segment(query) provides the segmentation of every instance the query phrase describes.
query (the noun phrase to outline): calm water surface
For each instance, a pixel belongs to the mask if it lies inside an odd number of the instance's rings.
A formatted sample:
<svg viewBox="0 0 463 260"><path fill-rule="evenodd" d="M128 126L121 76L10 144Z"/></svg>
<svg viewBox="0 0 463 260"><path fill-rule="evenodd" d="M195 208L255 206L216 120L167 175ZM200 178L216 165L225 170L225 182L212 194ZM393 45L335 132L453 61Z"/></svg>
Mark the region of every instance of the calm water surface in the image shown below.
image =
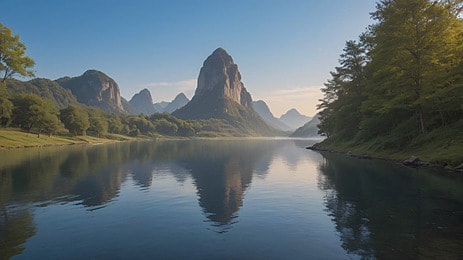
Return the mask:
<svg viewBox="0 0 463 260"><path fill-rule="evenodd" d="M119 143L93 146L75 146L52 148L0 151L0 258L34 259L131 258L198 258L202 259L233 258L273 259L426 258L463 258L463 178L424 169L411 169L384 161L356 159L332 154L322 154L302 149L315 141L307 140L197 140Z"/></svg>

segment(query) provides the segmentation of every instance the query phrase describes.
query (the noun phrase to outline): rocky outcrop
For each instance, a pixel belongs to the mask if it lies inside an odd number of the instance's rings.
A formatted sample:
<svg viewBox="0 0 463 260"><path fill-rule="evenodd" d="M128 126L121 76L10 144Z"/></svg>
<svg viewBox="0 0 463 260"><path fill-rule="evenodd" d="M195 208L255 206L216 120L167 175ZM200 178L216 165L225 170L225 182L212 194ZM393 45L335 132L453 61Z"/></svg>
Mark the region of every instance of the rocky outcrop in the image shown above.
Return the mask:
<svg viewBox="0 0 463 260"><path fill-rule="evenodd" d="M114 113L126 113L122 102L118 85L114 80L102 72L95 70L88 70L83 75L76 77L64 77L55 81L63 87L70 90L76 97L78 102L86 105L98 107L104 111Z"/></svg>
<svg viewBox="0 0 463 260"><path fill-rule="evenodd" d="M285 124L290 127L292 131L293 131L302 126L311 120L311 117L310 117L303 115L293 108L289 110L279 118Z"/></svg>
<svg viewBox="0 0 463 260"><path fill-rule="evenodd" d="M149 90L145 88L145 89L141 90L139 93L135 94L129 102L131 106L134 110L136 114L140 114L142 113L148 115L150 115L159 112L155 108L153 103L151 94Z"/></svg>
<svg viewBox="0 0 463 260"><path fill-rule="evenodd" d="M240 129L245 134L258 134L273 135L279 132L268 126L260 116L253 109L251 96L245 88L241 80L241 76L237 66L229 54L223 48L218 48L206 59L200 71L197 86L194 97L188 104L172 113L175 116L182 119L209 119L213 118L220 119L225 119L230 124Z"/></svg>
<svg viewBox="0 0 463 260"><path fill-rule="evenodd" d="M171 113L181 108L187 104L190 100L186 97L184 93L182 93L178 94L164 109L163 112Z"/></svg>
<svg viewBox="0 0 463 260"><path fill-rule="evenodd" d="M194 98L199 99L210 94L211 92L215 92L218 98L227 97L231 100L245 107L252 108L252 98L245 88L243 83L241 81L241 75L236 64L234 62L231 56L222 48L218 48L207 58L202 67L199 74L198 83Z"/></svg>
<svg viewBox="0 0 463 260"><path fill-rule="evenodd" d="M403 161L402 163L407 166L421 166L423 163L419 158L415 156L411 156L411 157Z"/></svg>

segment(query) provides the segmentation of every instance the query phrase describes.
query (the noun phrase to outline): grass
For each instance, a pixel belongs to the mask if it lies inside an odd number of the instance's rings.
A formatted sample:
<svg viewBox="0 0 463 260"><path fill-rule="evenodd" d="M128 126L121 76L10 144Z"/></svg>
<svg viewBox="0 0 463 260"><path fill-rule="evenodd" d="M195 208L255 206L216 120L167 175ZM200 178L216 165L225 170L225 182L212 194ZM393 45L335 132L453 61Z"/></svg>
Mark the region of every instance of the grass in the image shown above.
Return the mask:
<svg viewBox="0 0 463 260"><path fill-rule="evenodd" d="M19 129L11 128L4 128L0 130L0 148L32 147L59 145L84 144L93 143L103 143L119 141L130 140L131 138L124 136L120 135L108 134L103 137L85 136L77 136L73 137L69 136L53 136L41 135L38 138L37 134L24 132Z"/></svg>
<svg viewBox="0 0 463 260"><path fill-rule="evenodd" d="M326 140L316 145L317 147L333 151L345 153L349 151L356 155L368 155L381 158L400 160L404 160L412 156L416 156L423 161L444 166L457 166L463 163L463 129L459 127L441 128L421 135L414 139L410 142L399 147L389 147L385 144L390 141L390 137L378 137L368 141L362 142L354 140L346 141L340 141Z"/></svg>

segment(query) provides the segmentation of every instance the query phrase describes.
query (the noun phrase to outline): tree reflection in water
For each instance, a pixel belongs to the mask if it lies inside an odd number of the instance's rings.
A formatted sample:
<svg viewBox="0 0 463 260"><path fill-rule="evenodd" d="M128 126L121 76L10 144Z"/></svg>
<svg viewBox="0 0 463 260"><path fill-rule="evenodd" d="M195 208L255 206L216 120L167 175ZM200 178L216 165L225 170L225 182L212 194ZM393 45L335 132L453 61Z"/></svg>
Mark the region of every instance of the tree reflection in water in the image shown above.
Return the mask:
<svg viewBox="0 0 463 260"><path fill-rule="evenodd" d="M461 253L463 234L462 212L463 202L462 179L456 176L452 178L446 177L427 169L411 169L398 165L391 167L391 163L375 160L362 160L324 152L324 161L320 164L319 187L326 191L325 202L326 207L336 226L341 238L343 248L349 253L359 255L365 258L394 259L407 258L444 258L449 259L458 258Z"/></svg>

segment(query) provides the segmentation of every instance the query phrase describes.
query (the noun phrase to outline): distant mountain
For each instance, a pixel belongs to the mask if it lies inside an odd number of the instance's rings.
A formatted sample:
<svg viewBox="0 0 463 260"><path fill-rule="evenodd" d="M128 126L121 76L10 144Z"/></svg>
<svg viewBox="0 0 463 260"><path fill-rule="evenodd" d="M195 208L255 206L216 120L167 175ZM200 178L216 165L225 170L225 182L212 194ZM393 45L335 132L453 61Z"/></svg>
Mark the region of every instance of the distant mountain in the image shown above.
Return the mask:
<svg viewBox="0 0 463 260"><path fill-rule="evenodd" d="M118 85L113 79L101 72L96 70L88 70L83 75L75 77L64 77L55 81L61 86L70 90L77 99L78 102L86 105L98 107L104 111L114 113L127 113L123 106Z"/></svg>
<svg viewBox="0 0 463 260"><path fill-rule="evenodd" d="M168 105L164 108L163 112L171 113L180 108L181 108L187 104L190 100L186 97L184 93L179 93L174 99L174 100L167 104Z"/></svg>
<svg viewBox="0 0 463 260"><path fill-rule="evenodd" d="M262 118L269 125L277 129L284 131L291 131L291 128L289 127L285 124L279 119L275 117L274 116L265 102L261 100L257 100L259 101L253 101L252 104L254 109Z"/></svg>
<svg viewBox="0 0 463 260"><path fill-rule="evenodd" d="M238 67L233 61L232 57L222 48L218 48L205 60L199 74L198 83L194 96L188 104L172 113L175 116L182 119L209 119L213 118L226 120L230 124L239 129L245 134L259 134L272 135L277 133L276 130L268 126L265 122L253 109L251 96L247 91L241 81L241 76L239 72Z"/></svg>
<svg viewBox="0 0 463 260"><path fill-rule="evenodd" d="M311 117L306 116L301 114L295 109L293 108L288 111L283 115L280 118L281 121L288 126L289 126L292 131L293 131L302 126L306 123L311 120Z"/></svg>
<svg viewBox="0 0 463 260"><path fill-rule="evenodd" d="M301 127L296 130L291 136L292 137L313 137L320 136L318 133L319 127L318 129L318 124L320 124L319 114L317 113L309 122L305 124Z"/></svg>
<svg viewBox="0 0 463 260"><path fill-rule="evenodd" d="M159 112L155 107L153 103L151 94L149 90L145 88L138 93L133 96L129 103L135 112L135 114L139 114L144 113L142 114L150 115Z"/></svg>
<svg viewBox="0 0 463 260"><path fill-rule="evenodd" d="M137 115L137 114L135 110L131 105L125 98L121 97L122 107L123 105L124 111L128 114L133 115Z"/></svg>
<svg viewBox="0 0 463 260"><path fill-rule="evenodd" d="M32 93L40 96L43 98L51 100L58 108L63 108L67 107L70 103L77 103L77 100L70 90L64 88L54 81L49 79L40 78L36 78L28 81L22 81L14 79L9 79L7 82L7 93L10 95L22 94L27 93Z"/></svg>
<svg viewBox="0 0 463 260"><path fill-rule="evenodd" d="M164 101L160 101L162 102L158 102L153 104L156 110L160 112L164 112L164 111L168 104L169 106L170 102Z"/></svg>

